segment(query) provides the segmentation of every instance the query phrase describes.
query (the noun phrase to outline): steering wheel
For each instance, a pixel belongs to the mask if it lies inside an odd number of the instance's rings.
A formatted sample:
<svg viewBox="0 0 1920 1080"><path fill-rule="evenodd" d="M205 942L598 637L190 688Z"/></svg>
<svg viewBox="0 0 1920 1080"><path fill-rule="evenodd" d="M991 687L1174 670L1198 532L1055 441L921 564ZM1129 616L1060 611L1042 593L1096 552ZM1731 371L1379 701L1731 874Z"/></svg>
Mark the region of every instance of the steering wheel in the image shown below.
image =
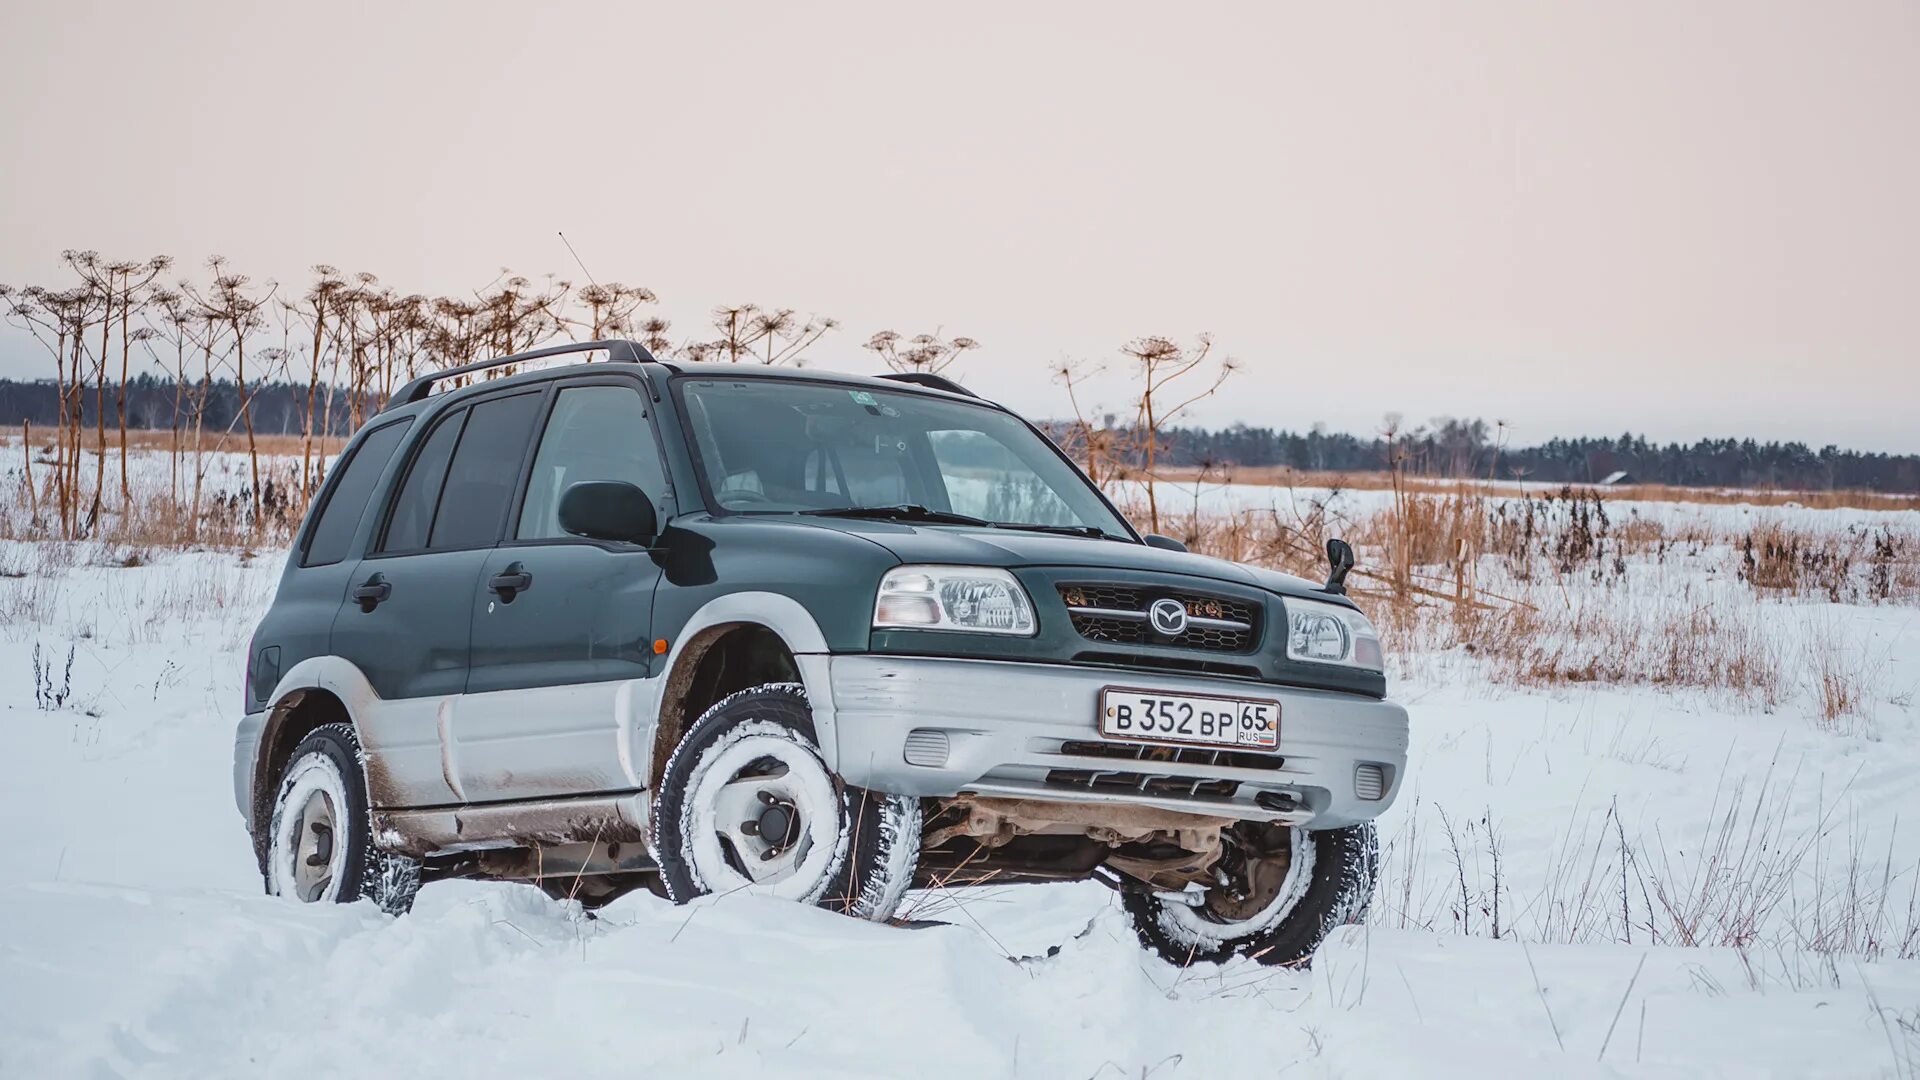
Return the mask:
<svg viewBox="0 0 1920 1080"><path fill-rule="evenodd" d="M717 493L717 499L724 504L739 502L758 504L770 503L774 501L761 492L750 489L738 488L723 490Z"/></svg>

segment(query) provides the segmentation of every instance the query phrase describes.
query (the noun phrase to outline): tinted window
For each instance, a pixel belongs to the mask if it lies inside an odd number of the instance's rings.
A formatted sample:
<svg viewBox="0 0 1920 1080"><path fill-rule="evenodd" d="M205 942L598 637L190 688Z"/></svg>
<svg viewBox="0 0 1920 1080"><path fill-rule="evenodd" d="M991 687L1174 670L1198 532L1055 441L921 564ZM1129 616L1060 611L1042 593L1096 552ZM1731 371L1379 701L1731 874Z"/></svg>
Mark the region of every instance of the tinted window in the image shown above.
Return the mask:
<svg viewBox="0 0 1920 1080"><path fill-rule="evenodd" d="M1094 527L1114 536L1127 536L1127 528L1090 485L1045 439L1017 418L991 406L929 394L777 378L715 380L684 377L676 381L706 484L719 507L737 513L783 513L914 504L1010 524Z"/></svg>
<svg viewBox="0 0 1920 1080"><path fill-rule="evenodd" d="M413 551L426 547L439 498L455 446L466 418L466 411L462 410L441 421L429 436L411 465L396 500L381 550L389 552Z"/></svg>
<svg viewBox="0 0 1920 1080"><path fill-rule="evenodd" d="M570 485L587 480L616 480L634 484L650 497L658 498L666 485L641 394L631 386L593 385L562 389L558 395L532 468L516 535L521 539L555 538L567 535L558 522L559 499Z"/></svg>
<svg viewBox="0 0 1920 1080"><path fill-rule="evenodd" d="M368 432L337 469L339 474L329 491L309 534L303 565L313 566L337 563L344 557L365 509L373 488L397 448L411 420L386 425Z"/></svg>
<svg viewBox="0 0 1920 1080"><path fill-rule="evenodd" d="M489 546L495 543L517 483L520 466L536 420L541 394L530 393L486 401L472 406L446 476L442 498L430 532L430 547L437 549Z"/></svg>

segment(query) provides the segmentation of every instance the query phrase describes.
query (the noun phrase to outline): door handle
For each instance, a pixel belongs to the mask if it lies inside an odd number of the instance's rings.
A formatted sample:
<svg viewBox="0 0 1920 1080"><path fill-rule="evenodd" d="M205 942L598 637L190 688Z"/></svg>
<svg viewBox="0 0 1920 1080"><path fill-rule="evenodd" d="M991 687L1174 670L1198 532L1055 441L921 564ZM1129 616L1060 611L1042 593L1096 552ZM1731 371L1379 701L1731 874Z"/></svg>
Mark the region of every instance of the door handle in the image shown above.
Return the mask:
<svg viewBox="0 0 1920 1080"><path fill-rule="evenodd" d="M359 605L363 613L371 613L378 604L391 596L392 586L381 573L375 573L364 583L353 589L352 596Z"/></svg>
<svg viewBox="0 0 1920 1080"><path fill-rule="evenodd" d="M502 603L511 603L518 593L530 589L533 577L524 567L522 563L515 561L507 566L504 571L491 577L488 582L488 589L498 595Z"/></svg>

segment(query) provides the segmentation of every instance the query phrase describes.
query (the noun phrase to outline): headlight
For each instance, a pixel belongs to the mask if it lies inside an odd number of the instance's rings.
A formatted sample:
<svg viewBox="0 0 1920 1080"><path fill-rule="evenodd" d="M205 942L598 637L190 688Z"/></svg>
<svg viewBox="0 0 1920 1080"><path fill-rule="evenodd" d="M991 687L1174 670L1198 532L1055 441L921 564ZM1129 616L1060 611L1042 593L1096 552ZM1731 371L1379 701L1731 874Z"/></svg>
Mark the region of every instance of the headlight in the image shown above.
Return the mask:
<svg viewBox="0 0 1920 1080"><path fill-rule="evenodd" d="M1337 605L1288 597L1284 601L1289 623L1286 652L1289 659L1378 670L1383 670L1383 654L1378 637L1370 622L1358 611Z"/></svg>
<svg viewBox="0 0 1920 1080"><path fill-rule="evenodd" d="M1007 571L993 568L953 566L901 566L886 572L880 583L872 624L875 629L911 628L1030 636L1037 632L1032 603L1020 583Z"/></svg>

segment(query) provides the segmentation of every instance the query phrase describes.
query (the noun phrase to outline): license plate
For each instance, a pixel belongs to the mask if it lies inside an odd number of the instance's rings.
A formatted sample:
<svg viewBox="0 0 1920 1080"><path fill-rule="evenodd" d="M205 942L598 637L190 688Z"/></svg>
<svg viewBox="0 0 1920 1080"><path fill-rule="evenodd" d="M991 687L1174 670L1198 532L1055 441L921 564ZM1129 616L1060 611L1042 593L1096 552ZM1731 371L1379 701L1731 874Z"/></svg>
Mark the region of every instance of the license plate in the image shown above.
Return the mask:
<svg viewBox="0 0 1920 1080"><path fill-rule="evenodd" d="M1277 749L1280 707L1276 701L1162 693L1111 687L1101 690L1100 711L1100 734L1109 738L1140 741L1185 743L1270 750Z"/></svg>

